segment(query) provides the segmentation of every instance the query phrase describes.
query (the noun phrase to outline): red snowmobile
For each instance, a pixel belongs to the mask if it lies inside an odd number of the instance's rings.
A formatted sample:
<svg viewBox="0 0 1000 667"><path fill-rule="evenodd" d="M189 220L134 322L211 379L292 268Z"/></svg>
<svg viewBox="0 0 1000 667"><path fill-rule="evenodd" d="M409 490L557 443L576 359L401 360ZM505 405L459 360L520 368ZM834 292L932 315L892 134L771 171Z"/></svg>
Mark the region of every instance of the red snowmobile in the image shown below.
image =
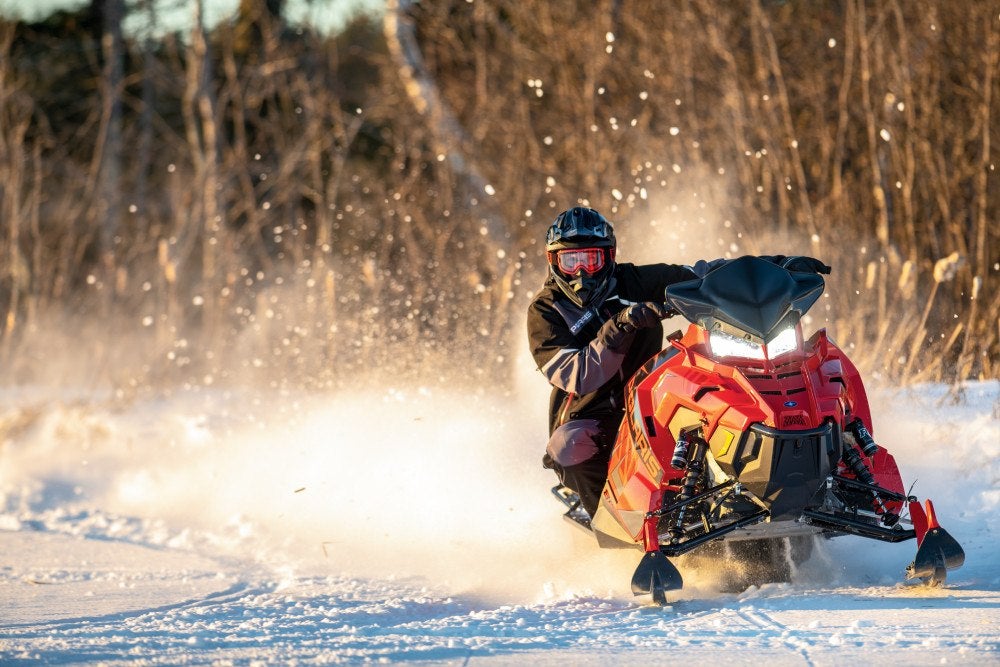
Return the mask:
<svg viewBox="0 0 1000 667"><path fill-rule="evenodd" d="M906 575L933 585L944 583L947 571L964 564L964 550L938 523L930 499L924 505L907 493L893 456L875 442L865 389L856 367L822 330L804 340L800 318L824 292L825 282L818 274L791 272L765 260L750 256L731 261L702 278L672 285L666 289L666 305L691 322L686 332L667 335L668 345L637 372L625 389L625 414L610 459L608 476L598 510L592 520L580 507L575 493L559 485L552 490L567 507L566 517L592 531L601 547L639 547L645 552L631 580L634 595L651 594L655 604L665 604L665 592L683 587L682 576L670 559L700 548L709 551L723 548L738 559L770 558L772 577L781 578L780 563L805 561L816 536L853 535L895 543L915 538L919 547Z"/></svg>

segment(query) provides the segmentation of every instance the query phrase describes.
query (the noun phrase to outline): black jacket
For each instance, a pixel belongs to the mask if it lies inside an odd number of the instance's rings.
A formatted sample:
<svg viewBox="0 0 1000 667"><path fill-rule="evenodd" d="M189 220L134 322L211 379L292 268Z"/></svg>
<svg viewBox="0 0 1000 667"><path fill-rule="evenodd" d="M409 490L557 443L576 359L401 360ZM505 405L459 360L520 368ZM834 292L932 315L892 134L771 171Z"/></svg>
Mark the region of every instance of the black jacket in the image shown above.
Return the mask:
<svg viewBox="0 0 1000 667"><path fill-rule="evenodd" d="M536 364L553 387L550 403L550 432L569 419L594 419L615 426L622 416L624 386L635 371L662 348L663 330L660 325L626 334L621 331L613 319L616 314L633 303L649 301L664 302L664 290L668 285L704 275L715 263L698 262L693 268L678 265L658 264L647 265L617 264L613 274L614 286L601 304L584 310L565 297L551 276L529 305L527 321L529 345Z"/></svg>

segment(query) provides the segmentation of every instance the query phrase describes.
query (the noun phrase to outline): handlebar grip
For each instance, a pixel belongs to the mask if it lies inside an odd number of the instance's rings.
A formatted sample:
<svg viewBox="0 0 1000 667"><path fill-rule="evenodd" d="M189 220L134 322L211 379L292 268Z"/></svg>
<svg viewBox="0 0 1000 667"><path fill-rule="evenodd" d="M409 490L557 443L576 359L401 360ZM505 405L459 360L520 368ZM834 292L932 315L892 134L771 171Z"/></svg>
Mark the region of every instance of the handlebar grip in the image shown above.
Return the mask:
<svg viewBox="0 0 1000 667"><path fill-rule="evenodd" d="M661 319L666 319L671 318L680 314L680 312L674 308L668 303L659 302L661 303L656 303L662 312Z"/></svg>

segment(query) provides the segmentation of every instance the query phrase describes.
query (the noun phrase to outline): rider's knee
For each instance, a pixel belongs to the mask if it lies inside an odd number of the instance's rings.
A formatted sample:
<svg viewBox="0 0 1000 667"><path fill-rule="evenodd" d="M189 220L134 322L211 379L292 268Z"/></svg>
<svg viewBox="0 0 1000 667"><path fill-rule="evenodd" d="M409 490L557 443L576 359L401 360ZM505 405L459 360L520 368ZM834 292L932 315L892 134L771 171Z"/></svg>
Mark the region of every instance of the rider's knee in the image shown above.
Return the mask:
<svg viewBox="0 0 1000 667"><path fill-rule="evenodd" d="M546 453L552 463L564 468L582 463L593 458L600 452L602 435L600 424L597 420L589 419L567 421L553 432L546 449Z"/></svg>

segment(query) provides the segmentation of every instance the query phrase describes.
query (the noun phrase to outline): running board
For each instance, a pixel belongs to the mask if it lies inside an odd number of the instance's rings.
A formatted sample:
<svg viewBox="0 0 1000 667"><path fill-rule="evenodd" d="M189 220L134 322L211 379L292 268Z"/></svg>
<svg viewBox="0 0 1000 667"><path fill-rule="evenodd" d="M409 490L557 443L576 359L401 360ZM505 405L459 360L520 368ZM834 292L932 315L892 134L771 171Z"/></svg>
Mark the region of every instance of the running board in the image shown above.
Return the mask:
<svg viewBox="0 0 1000 667"><path fill-rule="evenodd" d="M567 509L563 516L564 519L589 533L593 533L591 525L591 518L582 507L579 497L574 491L563 485L557 485L551 488L552 493Z"/></svg>

